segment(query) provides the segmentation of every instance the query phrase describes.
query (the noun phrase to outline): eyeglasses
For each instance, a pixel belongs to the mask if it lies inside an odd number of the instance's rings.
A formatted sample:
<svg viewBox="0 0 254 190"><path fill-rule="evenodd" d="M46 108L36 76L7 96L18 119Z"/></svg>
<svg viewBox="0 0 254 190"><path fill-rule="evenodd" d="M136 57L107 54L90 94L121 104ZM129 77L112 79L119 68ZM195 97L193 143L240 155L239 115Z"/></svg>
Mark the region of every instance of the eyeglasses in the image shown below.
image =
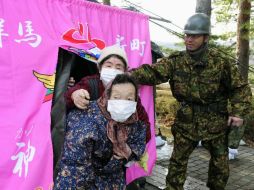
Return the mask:
<svg viewBox="0 0 254 190"><path fill-rule="evenodd" d="M196 39L204 35L202 34L185 34L184 37L186 39Z"/></svg>

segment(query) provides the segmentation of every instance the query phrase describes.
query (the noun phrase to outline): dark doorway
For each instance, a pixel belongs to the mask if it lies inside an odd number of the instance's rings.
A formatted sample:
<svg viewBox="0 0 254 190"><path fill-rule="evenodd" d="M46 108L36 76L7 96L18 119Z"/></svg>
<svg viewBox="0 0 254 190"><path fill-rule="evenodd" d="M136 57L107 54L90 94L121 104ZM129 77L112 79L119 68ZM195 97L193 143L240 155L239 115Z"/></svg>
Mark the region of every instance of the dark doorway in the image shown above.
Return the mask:
<svg viewBox="0 0 254 190"><path fill-rule="evenodd" d="M56 176L57 164L60 158L61 154L62 147L64 142L65 124L66 113L67 113L64 95L68 87L68 82L70 77L73 77L75 79L75 83L79 82L82 78L88 75L96 74L98 72L96 64L83 58L72 52L66 50L62 48L59 48L58 59L56 71L56 75L54 91L51 113L51 134L53 147L54 157L54 177Z"/></svg>

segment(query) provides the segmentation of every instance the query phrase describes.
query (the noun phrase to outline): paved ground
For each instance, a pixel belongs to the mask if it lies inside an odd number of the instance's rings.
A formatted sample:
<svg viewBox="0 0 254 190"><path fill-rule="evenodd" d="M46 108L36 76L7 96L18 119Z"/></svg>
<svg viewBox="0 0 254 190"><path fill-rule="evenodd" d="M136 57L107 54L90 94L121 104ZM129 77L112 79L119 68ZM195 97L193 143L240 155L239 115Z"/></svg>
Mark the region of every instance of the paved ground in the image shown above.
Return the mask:
<svg viewBox="0 0 254 190"><path fill-rule="evenodd" d="M235 160L230 160L230 175L228 183L225 190L254 190L254 149L250 148L246 146L240 146L238 150L239 154ZM187 180L185 184L185 190L207 190L205 184L207 180L208 162L210 157L208 152L202 147L198 147L192 154L189 161L187 174L188 176ZM168 159L164 159L158 160L153 172L152 176L146 178L146 186L142 189L151 190L157 190L165 188L165 178L167 171Z"/></svg>

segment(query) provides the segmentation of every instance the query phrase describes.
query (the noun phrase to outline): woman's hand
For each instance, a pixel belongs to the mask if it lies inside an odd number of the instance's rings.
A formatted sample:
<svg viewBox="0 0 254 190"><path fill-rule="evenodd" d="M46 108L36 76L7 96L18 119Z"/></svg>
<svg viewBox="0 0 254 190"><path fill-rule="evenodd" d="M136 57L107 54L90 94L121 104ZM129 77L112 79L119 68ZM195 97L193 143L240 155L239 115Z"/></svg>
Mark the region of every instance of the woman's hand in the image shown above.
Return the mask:
<svg viewBox="0 0 254 190"><path fill-rule="evenodd" d="M80 109L85 109L89 103L90 96L87 90L81 89L74 91L71 96L72 99L74 103L74 105Z"/></svg>

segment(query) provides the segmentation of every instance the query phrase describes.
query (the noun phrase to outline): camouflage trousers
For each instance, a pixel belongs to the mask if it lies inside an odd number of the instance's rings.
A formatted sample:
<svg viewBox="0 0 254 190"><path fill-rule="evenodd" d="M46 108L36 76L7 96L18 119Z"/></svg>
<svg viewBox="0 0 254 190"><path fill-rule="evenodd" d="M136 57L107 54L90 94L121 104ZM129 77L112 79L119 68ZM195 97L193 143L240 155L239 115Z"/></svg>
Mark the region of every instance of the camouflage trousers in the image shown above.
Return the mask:
<svg viewBox="0 0 254 190"><path fill-rule="evenodd" d="M172 155L170 159L166 181L167 186L166 190L184 190L183 186L185 182L186 178L186 174L188 161L190 155L198 144L198 141L193 141L183 136L177 131L173 131L174 139L174 147ZM227 142L226 135L221 136L214 139L202 142L203 146L210 152L211 158L209 163L208 178L207 186L212 190L224 190L228 180L229 175L228 152Z"/></svg>

